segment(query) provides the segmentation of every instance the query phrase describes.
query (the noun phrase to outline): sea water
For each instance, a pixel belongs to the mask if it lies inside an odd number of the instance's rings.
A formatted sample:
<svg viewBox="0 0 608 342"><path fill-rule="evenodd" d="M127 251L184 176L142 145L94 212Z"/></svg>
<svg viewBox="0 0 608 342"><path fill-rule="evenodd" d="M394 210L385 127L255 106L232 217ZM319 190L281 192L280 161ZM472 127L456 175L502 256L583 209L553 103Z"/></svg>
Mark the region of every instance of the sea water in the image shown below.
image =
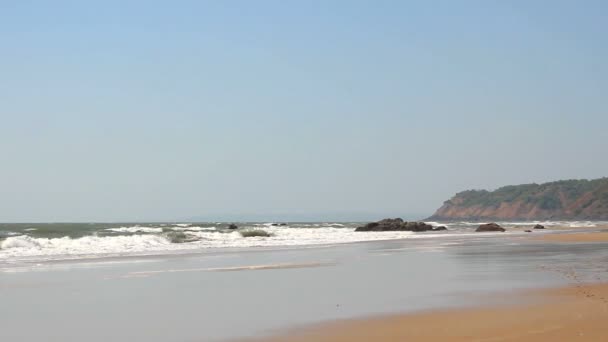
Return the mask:
<svg viewBox="0 0 608 342"><path fill-rule="evenodd" d="M268 223L238 223L239 229L232 231L227 223L210 223L32 223L0 224L0 267L20 262L40 262L58 260L124 256L153 255L203 251L208 249L327 245L356 242L418 238L445 238L456 235L472 234L479 223L465 222L444 223L436 222L429 222L434 225L443 225L448 227L448 231L434 232L355 232L355 228L364 223L336 222L290 223L283 225ZM554 226L579 227L593 227L603 222L555 222L500 222L506 229L513 228L508 234L522 234L521 227L531 227L535 224L540 223L550 228ZM262 229L269 233L270 237L243 237L240 230Z"/></svg>
<svg viewBox="0 0 608 342"><path fill-rule="evenodd" d="M448 235L411 233L408 238L343 244L304 245L273 247L242 247L208 248L191 253L169 253L146 255L109 256L17 263L0 270L0 337L9 341L212 341L276 333L281 330L332 320L480 304L508 298L508 293L522 289L566 285L592 281L605 281L605 266L608 261L607 244L585 243L581 244L547 243L530 239L526 233L491 234L471 233L471 228L451 228ZM318 228L275 228L280 229L343 229L338 234L351 235L353 227L332 228L320 223ZM161 236L157 231L135 233L131 236ZM77 241L92 235L68 237ZM119 227L97 227L97 231ZM120 232L114 238L128 235ZM144 228L159 228L154 224Z"/></svg>

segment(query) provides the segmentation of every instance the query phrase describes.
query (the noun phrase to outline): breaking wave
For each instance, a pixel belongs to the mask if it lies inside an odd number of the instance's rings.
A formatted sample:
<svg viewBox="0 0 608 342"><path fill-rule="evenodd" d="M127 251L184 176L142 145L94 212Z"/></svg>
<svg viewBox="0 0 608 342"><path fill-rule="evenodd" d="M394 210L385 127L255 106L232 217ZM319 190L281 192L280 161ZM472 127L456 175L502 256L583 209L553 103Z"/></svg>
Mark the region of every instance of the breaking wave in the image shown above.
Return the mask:
<svg viewBox="0 0 608 342"><path fill-rule="evenodd" d="M124 233L159 233L163 231L163 228L159 228L143 227L135 226L133 227L127 227L111 228L105 229L108 231Z"/></svg>
<svg viewBox="0 0 608 342"><path fill-rule="evenodd" d="M260 247L314 245L408 238L415 235L411 232L372 232L366 233L354 232L354 228L341 228L330 226L314 228L293 228L282 226L263 226L269 236L242 236L241 231L254 231L255 225L236 230L217 229L196 227L177 227L169 230L165 227L136 227L105 228L101 230L125 235L105 235L98 233L76 238L67 236L55 238L35 237L26 234L15 236L9 236L0 241L0 260L20 258L51 259L90 257L109 255L152 254L160 252L184 251L213 248Z"/></svg>
<svg viewBox="0 0 608 342"><path fill-rule="evenodd" d="M172 243L164 236L151 235L111 236L102 237L94 236L89 236L73 239L69 237L55 238L35 238L24 235L5 238L0 244L0 255L10 256L69 255L90 255L95 254L118 253L140 252L162 248Z"/></svg>
<svg viewBox="0 0 608 342"><path fill-rule="evenodd" d="M325 245L356 242L413 238L431 238L470 234L480 223L468 222L454 222L446 224L439 222L427 222L436 226L443 225L448 226L448 231L416 233L400 231L378 232L355 232L355 228L361 224L354 223L291 223L287 224L259 223L239 224L239 229L228 229L228 224L222 223L181 224L181 223L119 225L101 224L44 224L30 225L8 224L0 225L0 261L31 260L53 260L91 257L173 253L179 251L193 251L212 248L238 248ZM515 233L535 224L542 224L548 227L557 226L566 227L594 227L605 223L582 221L578 222L548 221L546 222L498 222L503 226ZM257 231L262 229L269 234L241 234L241 232Z"/></svg>

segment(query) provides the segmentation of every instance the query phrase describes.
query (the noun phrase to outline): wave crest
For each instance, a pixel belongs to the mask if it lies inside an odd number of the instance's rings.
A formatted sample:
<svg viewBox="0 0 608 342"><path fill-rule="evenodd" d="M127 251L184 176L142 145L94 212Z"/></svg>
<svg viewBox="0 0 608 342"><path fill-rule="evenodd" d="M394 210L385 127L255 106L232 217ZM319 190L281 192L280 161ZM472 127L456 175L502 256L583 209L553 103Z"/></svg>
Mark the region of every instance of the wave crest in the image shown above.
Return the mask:
<svg viewBox="0 0 608 342"><path fill-rule="evenodd" d="M107 237L89 236L73 239L69 237L55 238L35 238L25 235L9 237L0 243L0 249L5 253L9 255L27 256L40 255L81 255L111 253L140 252L162 248L172 243L166 237L157 235L105 236Z"/></svg>

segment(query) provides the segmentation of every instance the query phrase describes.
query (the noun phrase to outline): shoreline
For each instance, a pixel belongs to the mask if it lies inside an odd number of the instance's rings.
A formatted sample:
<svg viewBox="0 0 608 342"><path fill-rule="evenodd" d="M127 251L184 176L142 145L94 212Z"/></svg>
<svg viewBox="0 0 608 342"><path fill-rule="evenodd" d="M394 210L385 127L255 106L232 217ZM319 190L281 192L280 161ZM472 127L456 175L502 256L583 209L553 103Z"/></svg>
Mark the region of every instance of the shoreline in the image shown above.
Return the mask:
<svg viewBox="0 0 608 342"><path fill-rule="evenodd" d="M605 329L605 323L608 319L608 282L594 284L580 284L564 287L541 289L506 294L507 298L512 299L508 303L485 305L469 308L445 309L327 322L312 327L293 329L282 334L263 338L250 339L246 341L291 342L318 341L316 342L411 341L549 341L575 339L585 341L593 341L608 340L608 329Z"/></svg>
<svg viewBox="0 0 608 342"><path fill-rule="evenodd" d="M367 329L369 334L386 320L399 322L406 316L428 315L428 329L449 328L453 319L448 313L488 310L506 305L515 310L514 303L546 305L536 289L556 288L578 284L608 281L606 270L607 250L603 244L538 242L548 231L533 234L473 233L453 237L354 242L333 245L283 248L269 247L207 251L203 253L139 257L123 257L93 261L32 265L32 269L17 269L0 273L1 283L0 299L5 307L19 309L0 312L0 321L4 322L3 335L12 340L113 341L139 340L146 341L236 341L246 339L257 341L286 341L301 334L300 341L332 341L309 337L311 331L321 334L340 330ZM488 313L469 317L474 325L488 326L483 320ZM382 337L361 334L370 340L382 342ZM65 321L75 322L76 330L65 326ZM592 234L601 229L593 228L579 231ZM556 231L561 235L574 235L573 231ZM53 315L36 308L52 308ZM83 316L83 308L95 308ZM35 323L40 329L26 329ZM381 331L389 331L390 326L382 326ZM512 318L499 320L503 325ZM97 323L101 320L107 323L103 327ZM384 340L401 340L388 337Z"/></svg>
<svg viewBox="0 0 608 342"><path fill-rule="evenodd" d="M52 265L119 261L142 260L160 258L178 258L230 253L250 253L283 250L298 250L332 248L343 245L363 245L376 242L387 242L417 240L443 239L448 240L473 239L489 239L497 237L504 238L531 238L538 241L573 242L595 242L608 241L608 232L603 233L597 230L608 229L608 224L595 227L580 227L554 226L543 230L533 231L534 235L530 236L524 231L531 228L526 226L508 228L507 232L474 232L450 231L438 233L430 232L416 233L408 237L394 238L383 238L355 241L333 242L296 245L284 244L286 245L248 246L206 247L187 249L176 249L140 251L129 254L117 252L94 254L62 254L43 256L26 256L5 265L25 267L44 265ZM576 238L576 236L586 236L590 234L597 234L598 238L591 239L586 237ZM0 271L4 262L9 259L0 259ZM360 232L365 235L368 232Z"/></svg>
<svg viewBox="0 0 608 342"><path fill-rule="evenodd" d="M473 232L463 233L446 233L442 234L414 235L408 237L375 239L355 241L333 242L295 245L243 246L215 247L204 247L197 249L184 249L145 251L128 254L117 253L85 254L50 255L46 259L39 256L28 256L18 260L17 263L3 264L6 259L0 259L0 272L3 265L9 265L11 269L16 266L27 268L33 266L107 262L118 261L123 262L152 259L167 259L197 257L208 255L212 255L236 253L260 253L276 251L290 251L333 248L341 246L354 245L366 245L371 243L394 242L413 240L450 239L456 240L468 237L482 238L486 239L496 237L523 237L523 230L514 229L510 232L515 235L494 232L486 233L477 233Z"/></svg>
<svg viewBox="0 0 608 342"><path fill-rule="evenodd" d="M314 341L318 342L411 341L541 341L569 340L592 341L608 340L608 329L605 329L605 323L608 319L608 282L598 276L595 283L583 283L577 278L575 270L561 272L573 284L568 286L552 287L494 294L489 303L479 302L476 306L452 308L443 308L398 314L390 314L344 320L326 321L313 326L295 328L263 338L255 338L242 341L295 342ZM551 244L608 243L608 232L588 231L530 236L529 240Z"/></svg>

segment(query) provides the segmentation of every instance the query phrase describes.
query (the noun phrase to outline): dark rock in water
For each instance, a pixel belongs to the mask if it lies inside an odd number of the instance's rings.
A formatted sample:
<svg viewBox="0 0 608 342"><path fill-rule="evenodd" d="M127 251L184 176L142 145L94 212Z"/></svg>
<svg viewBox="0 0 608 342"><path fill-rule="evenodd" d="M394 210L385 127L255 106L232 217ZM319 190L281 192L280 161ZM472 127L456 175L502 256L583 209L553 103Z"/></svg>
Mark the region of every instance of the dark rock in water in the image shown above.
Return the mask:
<svg viewBox="0 0 608 342"><path fill-rule="evenodd" d="M355 232L356 231L411 231L416 232L433 230L432 226L423 222L408 222L404 221L400 218L396 218L394 219L384 219L377 222L373 222L369 223L364 226L356 228Z"/></svg>
<svg viewBox="0 0 608 342"><path fill-rule="evenodd" d="M287 226L287 224L285 223L272 223L271 226Z"/></svg>
<svg viewBox="0 0 608 342"><path fill-rule="evenodd" d="M271 226L277 226L280 224L276 223L272 223Z"/></svg>
<svg viewBox="0 0 608 342"><path fill-rule="evenodd" d="M405 221L399 218L394 219L384 219L377 222L373 222L369 223L362 227L358 227L355 231L395 231L400 230Z"/></svg>
<svg viewBox="0 0 608 342"><path fill-rule="evenodd" d="M200 240L200 238L196 236L182 232L170 232L164 235L168 238L171 243L185 243L192 242Z"/></svg>
<svg viewBox="0 0 608 342"><path fill-rule="evenodd" d="M487 224L483 224L479 226L476 230L476 232L503 232L506 230L503 228L495 223L489 223Z"/></svg>
<svg viewBox="0 0 608 342"><path fill-rule="evenodd" d="M525 230L525 232L529 233L533 232L530 230Z"/></svg>
<svg viewBox="0 0 608 342"><path fill-rule="evenodd" d="M405 230L410 230L416 232L429 231L434 230L432 226L423 222L408 222L406 226L408 228Z"/></svg>
<svg viewBox="0 0 608 342"><path fill-rule="evenodd" d="M434 231L443 231L447 230L447 227L445 226L439 226L432 229Z"/></svg>
<svg viewBox="0 0 608 342"><path fill-rule="evenodd" d="M229 229L238 229L238 226L235 224L230 224L228 228Z"/></svg>
<svg viewBox="0 0 608 342"><path fill-rule="evenodd" d="M546 228L542 225L538 224L534 226L534 229L544 229Z"/></svg>
<svg viewBox="0 0 608 342"><path fill-rule="evenodd" d="M287 223L280 223L279 226L287 226Z"/></svg>
<svg viewBox="0 0 608 342"><path fill-rule="evenodd" d="M272 234L264 230L258 229L245 229L238 232L242 235L241 236L246 238L251 237L269 237L273 236Z"/></svg>
<svg viewBox="0 0 608 342"><path fill-rule="evenodd" d="M418 225L418 222L404 222L404 224L405 230L412 231L416 231L421 230Z"/></svg>

